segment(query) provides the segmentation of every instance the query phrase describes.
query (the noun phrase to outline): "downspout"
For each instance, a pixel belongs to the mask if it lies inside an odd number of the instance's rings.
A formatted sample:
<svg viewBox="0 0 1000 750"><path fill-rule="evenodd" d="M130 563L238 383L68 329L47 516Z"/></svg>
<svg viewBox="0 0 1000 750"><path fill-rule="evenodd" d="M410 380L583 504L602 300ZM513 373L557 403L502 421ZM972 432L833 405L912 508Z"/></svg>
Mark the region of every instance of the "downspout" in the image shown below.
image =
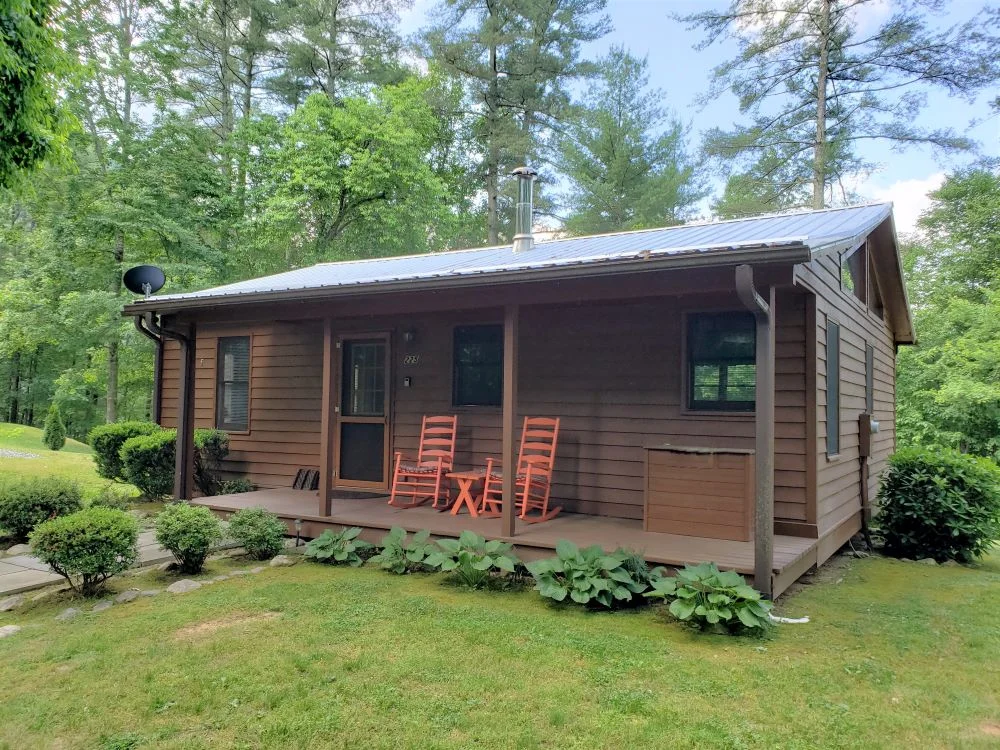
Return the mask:
<svg viewBox="0 0 1000 750"><path fill-rule="evenodd" d="M174 496L177 501L187 501L193 499L194 451L194 380L196 335L193 323L188 333L183 333L160 326L159 331L161 337L177 340L181 347L180 391L178 407L177 438L175 458Z"/></svg>
<svg viewBox="0 0 1000 750"><path fill-rule="evenodd" d="M754 285L752 266L740 264L735 271L736 290L742 304L754 315L756 324L755 387L755 471L756 493L754 511L754 579L756 588L769 600L772 596L774 512L774 376L773 287L769 292L770 299L766 301L757 291Z"/></svg>
<svg viewBox="0 0 1000 750"><path fill-rule="evenodd" d="M163 336L156 317L154 313L148 312L143 315L137 315L134 319L135 326L138 331L155 343L153 370L153 384L151 406L152 421L157 424L161 424L161 390L163 355Z"/></svg>

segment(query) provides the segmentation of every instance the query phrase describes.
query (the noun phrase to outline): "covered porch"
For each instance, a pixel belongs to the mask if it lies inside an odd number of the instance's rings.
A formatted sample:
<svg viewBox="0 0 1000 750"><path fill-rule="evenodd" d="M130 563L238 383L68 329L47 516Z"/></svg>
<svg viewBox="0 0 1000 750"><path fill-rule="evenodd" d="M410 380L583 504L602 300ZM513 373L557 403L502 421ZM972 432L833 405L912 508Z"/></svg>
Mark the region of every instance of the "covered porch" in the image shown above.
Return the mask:
<svg viewBox="0 0 1000 750"><path fill-rule="evenodd" d="M301 533L304 538L318 537L325 529L352 526L362 527L365 540L376 542L393 526L400 526L411 532L427 529L436 537L455 537L467 529L487 538L513 542L521 558L529 560L550 555L559 540L566 539L580 546L599 545L608 550L622 547L640 553L650 563L673 567L708 561L753 577L755 564L753 540L748 542L645 531L641 520L564 513L545 523L530 524L515 520L515 535L504 534L502 519L481 517L473 518L464 512L457 515L437 511L427 506L405 509L389 506L384 496L347 497L342 493L331 493L328 515L319 515L317 492L291 489L267 489L248 493L201 498L194 501L211 509L222 516L247 507L265 507L286 522L290 534L296 534L296 519L301 521ZM777 596L815 563L818 540L796 536L774 535L772 577L773 595Z"/></svg>

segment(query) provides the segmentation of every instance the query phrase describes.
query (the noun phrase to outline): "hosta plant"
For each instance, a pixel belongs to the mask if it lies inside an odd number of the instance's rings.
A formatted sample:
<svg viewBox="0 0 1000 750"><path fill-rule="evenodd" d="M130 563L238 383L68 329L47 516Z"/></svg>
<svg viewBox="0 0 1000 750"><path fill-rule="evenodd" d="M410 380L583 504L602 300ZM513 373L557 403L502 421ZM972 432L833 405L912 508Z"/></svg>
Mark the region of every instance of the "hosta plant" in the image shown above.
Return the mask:
<svg viewBox="0 0 1000 750"><path fill-rule="evenodd" d="M653 582L653 589L644 596L662 599L669 602L669 612L680 621L691 624L702 630L731 633L750 632L763 632L770 624L769 614L772 606L771 602L763 599L761 593L748 585L742 576L732 571L720 571L714 563L703 563L678 570L674 577L661 577Z"/></svg>
<svg viewBox="0 0 1000 750"><path fill-rule="evenodd" d="M335 533L328 529L315 539L306 544L304 553L307 558L323 563L352 566L357 567L364 563L363 555L374 546L358 538L362 530L357 527L344 528L340 533Z"/></svg>
<svg viewBox="0 0 1000 750"><path fill-rule="evenodd" d="M636 561L636 556L621 549L609 554L597 545L581 549L569 541L561 540L557 544L555 557L535 561L527 566L535 581L535 588L542 596L560 602L568 599L579 604L596 607L610 608L631 602L635 596L644 592L649 586L650 573L640 558Z"/></svg>
<svg viewBox="0 0 1000 750"><path fill-rule="evenodd" d="M407 531L400 527L393 527L390 531L381 541L381 551L371 558L371 562L376 564L384 570L397 574L403 574L425 569L425 561L427 557L437 551L437 545L429 540L430 532L425 530L416 533L407 541Z"/></svg>
<svg viewBox="0 0 1000 750"><path fill-rule="evenodd" d="M471 588L481 588L488 584L494 577L502 577L515 572L520 562L514 552L511 544L496 540L488 541L471 531L464 531L458 539L442 539L437 542L437 550L428 556L424 562L428 566L447 573L452 573L463 584Z"/></svg>

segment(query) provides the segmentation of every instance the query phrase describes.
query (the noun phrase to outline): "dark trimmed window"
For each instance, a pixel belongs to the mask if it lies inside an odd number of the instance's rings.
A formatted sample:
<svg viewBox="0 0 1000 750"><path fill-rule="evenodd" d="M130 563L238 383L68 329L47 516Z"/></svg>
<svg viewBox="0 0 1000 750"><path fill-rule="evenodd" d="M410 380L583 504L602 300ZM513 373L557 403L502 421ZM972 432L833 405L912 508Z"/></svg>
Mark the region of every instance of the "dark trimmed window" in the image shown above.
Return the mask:
<svg viewBox="0 0 1000 750"><path fill-rule="evenodd" d="M503 359L503 327L499 325L456 326L454 333L453 366L453 406L500 406L502 401Z"/></svg>
<svg viewBox="0 0 1000 750"><path fill-rule="evenodd" d="M687 343L688 377L688 408L692 410L727 411L753 411L755 407L756 364L755 359L755 319L750 312L694 313L688 316Z"/></svg>
<svg viewBox="0 0 1000 750"><path fill-rule="evenodd" d="M842 287L853 294L861 303L867 303L867 282L868 261L867 246L864 244L841 258L841 277Z"/></svg>
<svg viewBox="0 0 1000 750"><path fill-rule="evenodd" d="M249 429L250 336L238 337L223 337L218 339L217 373L216 428L229 431L244 432Z"/></svg>
<svg viewBox="0 0 1000 750"><path fill-rule="evenodd" d="M838 455L840 451L840 325L828 319L826 335L826 447L828 456Z"/></svg>

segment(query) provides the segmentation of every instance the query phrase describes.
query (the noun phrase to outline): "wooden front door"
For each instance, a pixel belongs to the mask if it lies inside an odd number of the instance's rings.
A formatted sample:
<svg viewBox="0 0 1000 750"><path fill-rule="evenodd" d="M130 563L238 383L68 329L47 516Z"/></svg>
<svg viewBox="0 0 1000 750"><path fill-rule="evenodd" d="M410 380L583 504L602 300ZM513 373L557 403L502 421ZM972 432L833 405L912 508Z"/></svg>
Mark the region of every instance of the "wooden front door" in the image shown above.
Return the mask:
<svg viewBox="0 0 1000 750"><path fill-rule="evenodd" d="M336 410L337 424L336 465L335 486L379 489L388 487L390 391L390 359L388 335L369 334L339 338L340 374L339 400Z"/></svg>

